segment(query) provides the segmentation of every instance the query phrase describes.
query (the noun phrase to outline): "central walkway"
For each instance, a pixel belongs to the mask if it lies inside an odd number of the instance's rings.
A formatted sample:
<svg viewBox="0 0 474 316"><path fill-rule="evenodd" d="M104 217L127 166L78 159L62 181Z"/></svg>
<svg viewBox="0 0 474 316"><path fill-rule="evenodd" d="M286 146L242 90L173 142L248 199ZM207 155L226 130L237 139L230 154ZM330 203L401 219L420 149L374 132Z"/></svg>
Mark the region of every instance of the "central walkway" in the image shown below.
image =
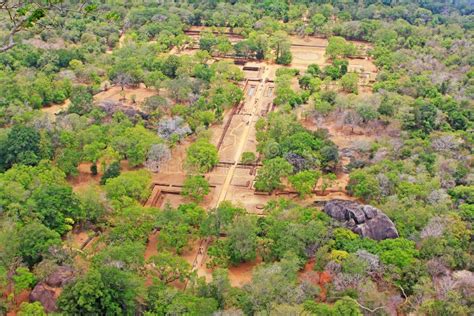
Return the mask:
<svg viewBox="0 0 474 316"><path fill-rule="evenodd" d="M217 206L226 199L226 196L237 165L240 160L248 138L251 128L253 128L253 121L258 109L259 109L258 102L262 102L264 96L264 92L265 82L268 74L267 72L267 68L264 68L261 81L257 87L256 92L248 102L253 103L254 105L250 116L247 122L244 130L240 139L233 161L233 165L229 169L226 175L225 180L219 195L219 199L217 201Z"/></svg>
<svg viewBox="0 0 474 316"><path fill-rule="evenodd" d="M213 207L217 207L221 202L225 201L236 167L240 160L251 130L254 126L253 121L260 107L259 104L264 98L265 85L269 72L269 68L265 66L261 80L255 92L246 103L251 104L252 110L241 136L235 155L233 159L233 163L226 173L226 177L219 194L219 197ZM202 239L198 253L193 263L192 267L193 271L197 270L204 263L210 238Z"/></svg>

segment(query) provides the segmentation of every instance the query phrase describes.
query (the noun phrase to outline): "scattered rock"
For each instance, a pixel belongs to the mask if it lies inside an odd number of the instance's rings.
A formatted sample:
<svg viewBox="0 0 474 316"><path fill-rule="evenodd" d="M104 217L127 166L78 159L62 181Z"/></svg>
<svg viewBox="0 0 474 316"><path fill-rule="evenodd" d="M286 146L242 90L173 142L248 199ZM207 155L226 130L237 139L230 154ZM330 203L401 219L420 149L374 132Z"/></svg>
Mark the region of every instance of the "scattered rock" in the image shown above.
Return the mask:
<svg viewBox="0 0 474 316"><path fill-rule="evenodd" d="M61 266L57 268L55 272L48 276L45 281L49 286L54 287L63 287L72 280L73 280L74 276L74 271L71 267L65 266Z"/></svg>
<svg viewBox="0 0 474 316"><path fill-rule="evenodd" d="M57 300L56 291L48 286L45 282L39 282L35 287L30 294L29 299L32 303L37 301L40 302L43 306L47 313L53 312L57 310L56 301Z"/></svg>
<svg viewBox="0 0 474 316"><path fill-rule="evenodd" d="M387 158L387 157L389 153L387 149L385 148L381 148L376 152L371 160L372 163L376 163L381 161Z"/></svg>
<svg viewBox="0 0 474 316"><path fill-rule="evenodd" d="M63 287L74 279L74 271L71 267L65 266L60 266L51 274L44 280L38 283L34 288L30 294L29 299L32 303L33 302L39 301L43 306L46 312L50 313L57 310L56 302L60 294Z"/></svg>
<svg viewBox="0 0 474 316"><path fill-rule="evenodd" d="M363 205L353 201L337 200L330 200L324 207L324 211L333 218L343 223L354 232L362 236L376 240L381 240L391 238L396 238L399 236L395 226L388 216L376 208L370 205Z"/></svg>

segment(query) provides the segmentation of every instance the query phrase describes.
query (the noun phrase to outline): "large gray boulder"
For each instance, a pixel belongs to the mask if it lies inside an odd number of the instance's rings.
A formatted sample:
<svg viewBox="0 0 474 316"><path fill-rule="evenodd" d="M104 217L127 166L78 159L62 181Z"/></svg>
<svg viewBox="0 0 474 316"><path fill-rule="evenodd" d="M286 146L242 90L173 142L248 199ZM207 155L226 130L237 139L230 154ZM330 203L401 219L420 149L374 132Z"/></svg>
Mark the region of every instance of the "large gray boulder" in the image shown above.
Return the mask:
<svg viewBox="0 0 474 316"><path fill-rule="evenodd" d="M385 214L376 208L370 205L364 205L353 201L339 200L331 200L324 205L324 212L333 218L344 223L345 226L361 236L377 240L381 240L389 238L395 238L399 237L398 233L394 224Z"/></svg>

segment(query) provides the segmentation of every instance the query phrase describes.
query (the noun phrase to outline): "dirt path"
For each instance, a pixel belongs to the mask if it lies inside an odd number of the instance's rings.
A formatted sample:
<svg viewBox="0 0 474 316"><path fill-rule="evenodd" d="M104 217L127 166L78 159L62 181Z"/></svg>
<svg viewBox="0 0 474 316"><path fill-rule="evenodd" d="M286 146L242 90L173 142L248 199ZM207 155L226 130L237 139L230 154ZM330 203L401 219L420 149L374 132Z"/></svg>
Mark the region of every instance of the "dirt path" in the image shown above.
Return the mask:
<svg viewBox="0 0 474 316"><path fill-rule="evenodd" d="M239 161L249 141L250 137L254 137L251 133L254 128L254 120L258 115L260 110L265 107L266 80L271 73L271 67L265 66L259 83L252 87L252 92L248 95L242 107L242 111L235 119L234 125L225 136L226 139L225 144L230 144L233 146L222 146L220 153L229 149L233 152L232 165L225 169L225 178L220 188L217 199L210 207L216 207L222 202L227 199L229 190L232 186L232 181L236 172ZM207 276L208 272L204 265L207 258L207 250L211 240L208 238L202 240L197 254L192 264L193 271L197 271L199 275ZM247 273L246 280L251 276L251 269ZM234 283L239 284L243 283L235 278ZM241 276L241 273L236 274Z"/></svg>
<svg viewBox="0 0 474 316"><path fill-rule="evenodd" d="M144 259L147 260L153 256L158 255L158 241L159 231L154 231L149 235L148 240L148 242L146 248L144 256Z"/></svg>
<svg viewBox="0 0 474 316"><path fill-rule="evenodd" d="M121 30L120 33L119 39L117 47L120 48L122 48L125 40L125 31ZM113 53L113 49L107 49L106 52L106 54L111 54Z"/></svg>
<svg viewBox="0 0 474 316"><path fill-rule="evenodd" d="M253 126L251 123L257 113L258 108L257 104L259 101L262 102L264 95L264 90L265 82L268 75L268 71L265 67L264 70L261 81L256 88L256 92L253 96L248 102L255 105L247 122L244 130L240 137L240 141L236 152L234 158L233 165L229 169L227 173L225 181L220 193L217 205L226 199L226 197L230 184L235 172L235 170L242 154L249 136L250 131Z"/></svg>
<svg viewBox="0 0 474 316"><path fill-rule="evenodd" d="M62 104L56 104L49 106L41 108L41 111L47 114L48 115L53 119L55 119L55 115L64 110L68 110L67 109L70 103L70 99L66 99Z"/></svg>

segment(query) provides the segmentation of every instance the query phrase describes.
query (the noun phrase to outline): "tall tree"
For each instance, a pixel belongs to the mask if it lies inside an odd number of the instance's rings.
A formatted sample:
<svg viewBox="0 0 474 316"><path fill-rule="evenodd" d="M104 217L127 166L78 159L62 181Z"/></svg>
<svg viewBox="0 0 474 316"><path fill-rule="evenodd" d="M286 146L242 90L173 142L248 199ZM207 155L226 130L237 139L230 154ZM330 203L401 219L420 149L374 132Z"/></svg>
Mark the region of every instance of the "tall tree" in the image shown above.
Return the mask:
<svg viewBox="0 0 474 316"><path fill-rule="evenodd" d="M29 165L35 165L40 161L41 157L40 139L41 139L40 133L32 127L28 127L20 124L15 124L8 134L7 138L0 146L0 168L5 169L10 168L13 164L18 163Z"/></svg>

